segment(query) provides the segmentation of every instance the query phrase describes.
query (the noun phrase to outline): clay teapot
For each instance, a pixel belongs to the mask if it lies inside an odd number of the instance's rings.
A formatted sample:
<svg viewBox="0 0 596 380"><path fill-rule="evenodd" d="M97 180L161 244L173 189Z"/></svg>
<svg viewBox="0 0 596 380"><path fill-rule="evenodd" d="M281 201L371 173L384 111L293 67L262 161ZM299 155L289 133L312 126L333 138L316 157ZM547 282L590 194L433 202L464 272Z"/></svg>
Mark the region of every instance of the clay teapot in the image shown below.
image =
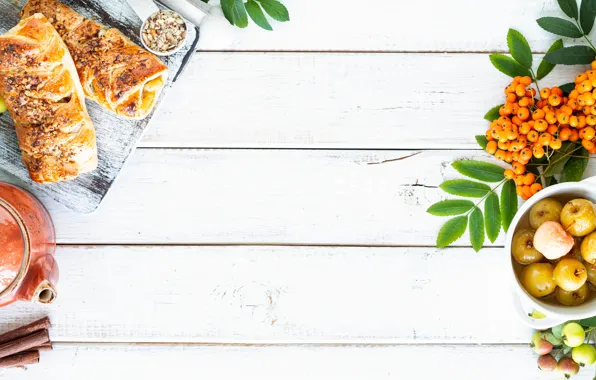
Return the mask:
<svg viewBox="0 0 596 380"><path fill-rule="evenodd" d="M29 301L41 304L51 304L55 299L57 294L55 286L58 280L59 272L57 264L54 258L55 248L55 230L49 214L43 205L31 194L10 184L0 182L0 306L4 306L18 300Z"/></svg>

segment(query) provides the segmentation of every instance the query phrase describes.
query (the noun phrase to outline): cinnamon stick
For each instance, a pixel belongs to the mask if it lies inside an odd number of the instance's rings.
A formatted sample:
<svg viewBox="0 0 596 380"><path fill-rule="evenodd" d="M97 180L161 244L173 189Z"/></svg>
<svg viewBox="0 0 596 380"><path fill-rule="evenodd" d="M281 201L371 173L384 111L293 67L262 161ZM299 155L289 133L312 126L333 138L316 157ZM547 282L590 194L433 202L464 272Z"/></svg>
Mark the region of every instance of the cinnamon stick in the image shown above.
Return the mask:
<svg viewBox="0 0 596 380"><path fill-rule="evenodd" d="M37 346L31 349L31 351L49 351L53 350L53 346L51 341L48 341L47 343Z"/></svg>
<svg viewBox="0 0 596 380"><path fill-rule="evenodd" d="M20 352L29 350L36 347L46 344L49 340L49 335L48 330L41 330L30 335L16 339L12 341L4 343L0 345L0 359Z"/></svg>
<svg viewBox="0 0 596 380"><path fill-rule="evenodd" d="M0 336L0 344L1 344L23 337L31 334L37 331L50 328L51 324L49 318L45 317L29 324L16 329L5 333Z"/></svg>
<svg viewBox="0 0 596 380"><path fill-rule="evenodd" d="M17 367L21 367L26 365L35 364L39 362L40 355L38 351L27 351L25 352L17 353L0 359L0 368Z"/></svg>

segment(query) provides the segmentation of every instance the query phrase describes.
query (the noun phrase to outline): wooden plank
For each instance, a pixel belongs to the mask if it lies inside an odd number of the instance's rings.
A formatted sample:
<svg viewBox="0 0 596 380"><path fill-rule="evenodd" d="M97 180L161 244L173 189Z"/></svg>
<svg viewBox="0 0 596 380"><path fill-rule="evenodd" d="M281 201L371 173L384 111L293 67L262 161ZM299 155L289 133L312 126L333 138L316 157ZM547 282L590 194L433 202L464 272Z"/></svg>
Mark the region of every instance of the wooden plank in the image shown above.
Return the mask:
<svg viewBox="0 0 596 380"><path fill-rule="evenodd" d="M332 50L387 51L507 51L506 34L510 26L518 29L524 34L535 51L545 52L556 37L542 30L535 22L538 17L549 16L565 17L558 7L556 0L525 1L505 0L494 2L471 0L455 0L451 1L429 0L424 2L410 1L380 0L370 4L357 0L344 0L339 8L334 0L323 0L313 3L296 0L283 0L290 12L291 23L272 23L275 32L262 31L252 23L244 30L232 29L232 44L220 35L228 31L217 24L204 23L200 48L214 50L256 50L260 51L277 50L309 50L328 51Z"/></svg>
<svg viewBox="0 0 596 380"><path fill-rule="evenodd" d="M169 70L168 82L152 114L142 120L123 119L94 102L88 101L88 111L96 129L99 164L96 170L70 181L40 185L33 182L21 159L21 153L14 128L14 123L7 113L0 116L0 167L27 183L39 193L42 193L78 212L87 213L94 211L99 205L109 190L129 156L134 150L138 142L172 84L175 77L179 71L183 70L186 56L192 52L198 38L196 29L192 28L188 30L188 37L184 45L178 53L163 59ZM140 43L138 33L142 22L124 0L95 1L74 0L65 2L76 11L103 24L119 28L136 43ZM0 2L0 35L13 28L20 18L20 10L25 1L9 1Z"/></svg>
<svg viewBox="0 0 596 380"><path fill-rule="evenodd" d="M510 79L494 68L484 54L399 54L227 53L199 53L194 57L182 80L175 85L141 143L143 147L296 148L402 149L457 148L477 149L473 135L483 134L489 125L482 119L486 111L504 100L503 89ZM542 86L552 86L570 82L582 66L558 66L549 77L541 82Z"/></svg>
<svg viewBox="0 0 596 380"><path fill-rule="evenodd" d="M432 204L449 196L437 187L443 180L463 177L449 166L457 159L475 157L487 159L488 155L478 151L427 151L411 156L421 151L339 151L277 150L179 150L141 149L134 154L130 163L100 209L92 215L78 215L46 198L42 198L54 218L59 242L71 244L253 244L434 246L437 232L446 219L429 215L425 211ZM586 175L596 175L596 166L591 162ZM465 236L457 244L469 247L469 239ZM370 164L407 157L409 158L377 165ZM495 245L502 245L504 237L502 233Z"/></svg>
<svg viewBox="0 0 596 380"><path fill-rule="evenodd" d="M478 254L467 248L440 250L429 248L375 248L240 246L192 247L168 246L64 246L58 248L57 257L62 275L56 303L47 308L21 303L0 309L0 327L5 330L27 323L49 312L53 325L51 336L53 341L128 342L273 343L402 343L419 344L442 343L527 343L532 332L517 319L513 308L512 291L505 281L507 275L506 254L500 249L488 249Z"/></svg>
<svg viewBox="0 0 596 380"><path fill-rule="evenodd" d="M418 379L455 378L463 380L488 379L560 380L563 376L557 373L543 373L536 368L536 357L528 347L512 346L388 346L366 347L266 347L220 346L212 347L177 345L159 346L58 344L52 352L43 352L40 363L29 367L27 371L17 369L5 370L5 375L16 380L22 379L65 380L120 378L153 380L168 378L202 378L217 380L236 379L372 379ZM585 367L573 379L593 379L594 367Z"/></svg>
<svg viewBox="0 0 596 380"><path fill-rule="evenodd" d="M436 234L445 219L431 216L424 211L431 205L447 196L437 187L444 179L459 176L450 166L451 161L464 157L485 157L485 153L474 151L428 151L412 156L420 151L326 151L284 150L176 150L142 149L137 151L100 209L92 215L79 215L45 197L41 198L54 218L59 242L71 244L269 244L434 245ZM408 156L412 157L379 165L369 164ZM460 244L469 245L468 238L463 238Z"/></svg>

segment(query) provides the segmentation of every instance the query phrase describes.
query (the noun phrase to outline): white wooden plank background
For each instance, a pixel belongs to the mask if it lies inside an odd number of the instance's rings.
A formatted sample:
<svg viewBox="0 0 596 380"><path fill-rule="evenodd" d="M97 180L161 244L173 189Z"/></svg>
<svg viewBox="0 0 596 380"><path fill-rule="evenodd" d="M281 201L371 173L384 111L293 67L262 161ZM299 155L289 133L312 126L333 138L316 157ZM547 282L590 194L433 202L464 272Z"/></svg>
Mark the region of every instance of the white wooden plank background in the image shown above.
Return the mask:
<svg viewBox="0 0 596 380"><path fill-rule="evenodd" d="M482 118L488 109L504 101L503 88L511 80L492 66L486 54L361 54L351 53L204 53L197 55L185 74L185 79L177 83L164 104L163 110L154 120L141 144L145 147L176 147L323 148L396 149L477 148L473 135L483 134L489 125ZM541 84L546 87L570 82L582 66L559 66ZM535 55L536 66L542 55Z"/></svg>
<svg viewBox="0 0 596 380"><path fill-rule="evenodd" d="M233 31L233 43L225 44L213 25L203 27L200 52L176 85L101 209L91 216L78 215L45 198L58 230L58 258L62 276L57 303L46 309L22 303L0 309L0 330L14 328L49 312L53 321L52 338L57 342L55 351L42 354L42 362L26 371L12 370L0 373L0 378L75 379L194 377L218 378L360 378L557 379L561 376L540 374L527 344L531 333L513 314L508 285L503 283L506 259L502 235L493 247L474 254L465 236L454 249L432 249L442 219L425 215L429 205L447 196L436 187L443 181L458 176L449 165L455 158L472 157L487 159L472 138L487 128L481 116L500 100L507 79L489 64L487 53L506 50L505 35L510 26L523 32L532 46L536 63L555 38L534 24L537 17L561 14L554 0L484 2L475 0L426 1L381 0L369 5L357 0L308 2L285 0L293 19L269 34L254 27ZM557 67L543 86L569 82L580 67ZM369 164L419 153L411 158L377 165ZM595 368L587 368L578 379L592 379ZM596 166L591 164L586 175L596 175Z"/></svg>
<svg viewBox="0 0 596 380"><path fill-rule="evenodd" d="M60 301L49 308L54 327L51 332L52 340L63 342L171 342L226 343L405 343L419 344L440 343L527 343L531 332L517 320L512 305L511 289L503 280L507 275L507 263L501 249L488 249L480 254L471 254L470 249L391 248L224 246L211 247L143 246L65 247L59 249L57 257L63 277L60 283ZM0 326L10 326L40 316L45 311L24 303L0 309Z"/></svg>
<svg viewBox="0 0 596 380"><path fill-rule="evenodd" d="M404 0L381 0L370 3L360 0L345 0L340 3L331 0L317 1L285 0L292 22L283 24L273 23L274 32L262 31L252 24L244 31L236 31L232 44L222 42L217 33L221 30L205 28L204 37L198 48L212 50L246 50L269 51L273 50L292 51L347 51L482 51L507 50L505 35L509 27L513 27L524 33L535 52L545 52L555 39L537 26L535 19L545 16L563 16L555 0L529 0L521 2L517 0L485 1L475 0L429 0L424 2Z"/></svg>
<svg viewBox="0 0 596 380"><path fill-rule="evenodd" d="M46 380L53 379L77 379L102 380L107 378L124 379L190 378L222 380L233 379L359 379L422 379L455 378L465 380L490 379L559 380L562 375L555 373L542 373L535 367L535 359L529 347L511 346L363 346L340 347L302 346L284 347L240 346L132 345L116 345L58 344L53 352L42 353L42 362L26 371L16 370L5 373L15 380L26 379ZM593 379L592 368L585 368L574 379Z"/></svg>

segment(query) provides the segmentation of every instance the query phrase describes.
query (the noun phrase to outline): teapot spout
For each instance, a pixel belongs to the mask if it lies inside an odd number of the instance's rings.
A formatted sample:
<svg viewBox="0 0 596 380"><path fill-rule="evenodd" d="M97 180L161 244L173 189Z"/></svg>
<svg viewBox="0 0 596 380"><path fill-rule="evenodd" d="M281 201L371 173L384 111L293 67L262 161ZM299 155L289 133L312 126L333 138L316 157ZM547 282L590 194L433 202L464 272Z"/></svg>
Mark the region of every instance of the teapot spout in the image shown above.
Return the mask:
<svg viewBox="0 0 596 380"><path fill-rule="evenodd" d="M53 284L51 284L48 280L44 280L36 287L31 298L31 301L38 304L43 304L45 305L53 303L56 298L57 294L56 289Z"/></svg>
<svg viewBox="0 0 596 380"><path fill-rule="evenodd" d="M56 284L58 280L58 266L52 255L47 255L38 259L30 268L28 273L25 278L19 298L23 300L30 301L39 304L47 305L53 303L57 297Z"/></svg>

